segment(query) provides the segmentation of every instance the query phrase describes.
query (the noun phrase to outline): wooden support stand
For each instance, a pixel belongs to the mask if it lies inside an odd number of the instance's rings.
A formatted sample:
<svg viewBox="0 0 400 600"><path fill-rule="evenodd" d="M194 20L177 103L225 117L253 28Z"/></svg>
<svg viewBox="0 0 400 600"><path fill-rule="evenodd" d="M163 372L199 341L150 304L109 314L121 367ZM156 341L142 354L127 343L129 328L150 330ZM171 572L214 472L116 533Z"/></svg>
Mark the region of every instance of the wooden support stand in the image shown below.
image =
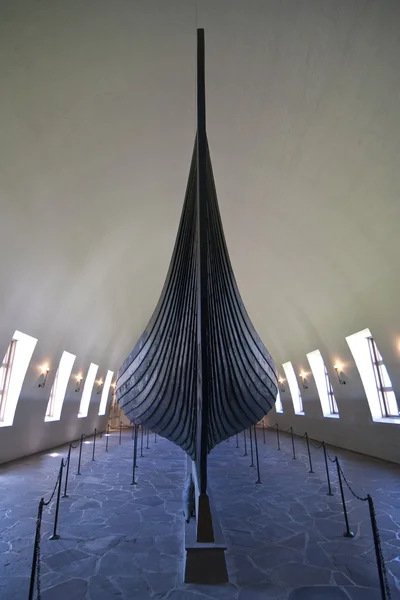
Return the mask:
<svg viewBox="0 0 400 600"><path fill-rule="evenodd" d="M188 474L191 470L195 486L196 504L196 519L185 525L185 544L184 583L209 584L221 584L229 582L225 556L226 547L215 506L209 494L201 498L199 491L196 471L194 463L188 457ZM209 539L211 534L212 541L197 541L201 539Z"/></svg>

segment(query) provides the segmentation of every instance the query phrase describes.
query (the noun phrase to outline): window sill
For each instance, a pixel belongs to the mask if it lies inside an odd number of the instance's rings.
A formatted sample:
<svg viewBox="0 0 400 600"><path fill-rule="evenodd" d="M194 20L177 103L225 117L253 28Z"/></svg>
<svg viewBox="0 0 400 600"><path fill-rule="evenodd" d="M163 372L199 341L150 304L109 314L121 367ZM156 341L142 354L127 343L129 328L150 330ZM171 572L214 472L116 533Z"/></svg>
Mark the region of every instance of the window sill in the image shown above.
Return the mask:
<svg viewBox="0 0 400 600"><path fill-rule="evenodd" d="M54 417L46 416L44 420L46 421L44 422L49 422L58 421L61 419Z"/></svg>
<svg viewBox="0 0 400 600"><path fill-rule="evenodd" d="M373 422L380 423L384 423L399 424L400 426L400 416L398 417L389 417L373 418Z"/></svg>
<svg viewBox="0 0 400 600"><path fill-rule="evenodd" d="M329 414L325 414L324 417L327 418L339 419L340 417L340 415L335 413L331 413Z"/></svg>
<svg viewBox="0 0 400 600"><path fill-rule="evenodd" d="M305 412L303 411L301 412L295 412L295 415L300 416L305 416Z"/></svg>

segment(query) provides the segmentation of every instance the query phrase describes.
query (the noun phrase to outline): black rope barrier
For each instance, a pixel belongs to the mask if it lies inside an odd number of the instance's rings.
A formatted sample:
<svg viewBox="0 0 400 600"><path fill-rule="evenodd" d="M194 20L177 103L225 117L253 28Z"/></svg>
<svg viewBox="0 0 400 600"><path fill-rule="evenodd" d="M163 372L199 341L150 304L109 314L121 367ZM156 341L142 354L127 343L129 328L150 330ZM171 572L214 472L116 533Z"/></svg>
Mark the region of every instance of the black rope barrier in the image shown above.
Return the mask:
<svg viewBox="0 0 400 600"><path fill-rule="evenodd" d="M280 441L279 432L278 423L276 423L276 427L277 441L277 451L280 451L281 450L280 445Z"/></svg>
<svg viewBox="0 0 400 600"><path fill-rule="evenodd" d="M327 495L332 496L333 496L331 485L329 469L328 462L328 457L325 443L323 440L322 445L323 449L325 466L326 472L327 477L328 489Z"/></svg>
<svg viewBox="0 0 400 600"><path fill-rule="evenodd" d="M131 485L137 485L137 483L135 477L136 470L137 466L137 445L138 431L138 427L139 426L135 425L134 430L134 438L133 459L132 476L132 480Z"/></svg>
<svg viewBox="0 0 400 600"><path fill-rule="evenodd" d="M250 467L255 467L254 463L253 446L252 433L252 429L250 426L249 433L250 440L251 458L251 463Z"/></svg>
<svg viewBox="0 0 400 600"><path fill-rule="evenodd" d="M106 438L106 447L105 451L108 452L108 448L110 432L110 426L108 423L107 427Z"/></svg>
<svg viewBox="0 0 400 600"><path fill-rule="evenodd" d="M254 433L255 451L256 455L257 473L257 479L255 483L257 484L261 484L260 473L259 457L258 450L258 444L256 427L254 424Z"/></svg>
<svg viewBox="0 0 400 600"><path fill-rule="evenodd" d="M307 432L305 432L305 436L307 447L308 454L309 460L309 464L310 470L309 468L309 473L314 473L312 463L311 452L310 447L309 440Z"/></svg>
<svg viewBox="0 0 400 600"><path fill-rule="evenodd" d="M341 465L337 456L331 457L326 447L325 440L318 444L313 444L310 440L307 432L302 436L306 439L310 469L309 473L313 472L310 446L318 450L323 449L325 468L327 478L328 488L327 495L333 496L328 461L335 463L337 474L345 524L345 528L344 537L354 538L354 534L350 528L346 503L343 485L343 481L354 498L363 502L368 502L369 512L372 532L379 580L379 584L382 600L391 600L391 595L387 573L376 515L374 503L372 498L369 493L362 497L354 491L344 473ZM295 458L295 450L293 434L293 428L290 427L283 432L291 434L293 453L293 458ZM275 426L277 432L279 431L277 422ZM266 425L273 429L274 427Z"/></svg>
<svg viewBox="0 0 400 600"><path fill-rule="evenodd" d="M95 454L96 438L97 430L95 427L94 434L93 444L92 455L92 461L95 461Z"/></svg>

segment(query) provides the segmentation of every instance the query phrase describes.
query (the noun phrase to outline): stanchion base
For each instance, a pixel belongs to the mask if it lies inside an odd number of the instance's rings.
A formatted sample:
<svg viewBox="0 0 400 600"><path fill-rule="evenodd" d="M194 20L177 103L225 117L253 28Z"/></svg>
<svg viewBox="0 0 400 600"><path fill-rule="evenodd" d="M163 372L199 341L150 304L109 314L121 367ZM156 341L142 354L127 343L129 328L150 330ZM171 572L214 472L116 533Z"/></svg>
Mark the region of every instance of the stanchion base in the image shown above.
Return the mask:
<svg viewBox="0 0 400 600"><path fill-rule="evenodd" d="M51 540L56 540L60 539L60 536L56 534L57 535L53 535L48 539Z"/></svg>
<svg viewBox="0 0 400 600"><path fill-rule="evenodd" d="M316 473L312 470L309 470L310 475L311 474L312 474Z"/></svg>
<svg viewBox="0 0 400 600"><path fill-rule="evenodd" d="M262 484L261 480L258 480L254 483L257 484Z"/></svg>
<svg viewBox="0 0 400 600"><path fill-rule="evenodd" d="M249 468L252 468L256 466L253 464L249 466L251 467Z"/></svg>
<svg viewBox="0 0 400 600"><path fill-rule="evenodd" d="M355 533L354 535L354 533L350 531L351 532L344 532L343 536L346 537L350 538L354 538Z"/></svg>
<svg viewBox="0 0 400 600"><path fill-rule="evenodd" d="M277 451L281 451L281 449L279 448L277 448Z"/></svg>
<svg viewBox="0 0 400 600"><path fill-rule="evenodd" d="M296 460L297 458L296 457L292 457L292 460Z"/></svg>
<svg viewBox="0 0 400 600"><path fill-rule="evenodd" d="M245 457L249 455L247 454L246 452L243 456Z"/></svg>
<svg viewBox="0 0 400 600"><path fill-rule="evenodd" d="M61 497L64 498L69 498L69 495L65 494Z"/></svg>
<svg viewBox="0 0 400 600"><path fill-rule="evenodd" d="M329 496L333 496L335 495L331 492L327 492L326 496L327 495Z"/></svg>
<svg viewBox="0 0 400 600"><path fill-rule="evenodd" d="M131 485L137 485L137 483L138 482L135 481L131 482L130 486Z"/></svg>

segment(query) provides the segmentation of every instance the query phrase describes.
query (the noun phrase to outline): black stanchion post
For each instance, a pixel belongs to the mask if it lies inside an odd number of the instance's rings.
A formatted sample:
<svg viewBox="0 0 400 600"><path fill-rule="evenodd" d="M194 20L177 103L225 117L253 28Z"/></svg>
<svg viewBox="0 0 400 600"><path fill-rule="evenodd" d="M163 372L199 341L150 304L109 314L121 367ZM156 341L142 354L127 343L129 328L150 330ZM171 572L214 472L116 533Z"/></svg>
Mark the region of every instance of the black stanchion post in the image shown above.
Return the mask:
<svg viewBox="0 0 400 600"><path fill-rule="evenodd" d="M143 450L144 436L144 432L143 425L141 425L141 449L140 456L143 457Z"/></svg>
<svg viewBox="0 0 400 600"><path fill-rule="evenodd" d="M137 425L135 425L134 434L134 442L133 459L133 463L132 480L131 485L136 485L137 483L135 479L136 466L137 454L137 444L138 430Z"/></svg>
<svg viewBox="0 0 400 600"><path fill-rule="evenodd" d="M82 434L80 440L79 458L78 463L78 468L77 475L81 475L80 469L81 465L82 448L83 442L84 434Z"/></svg>
<svg viewBox="0 0 400 600"><path fill-rule="evenodd" d="M92 457L92 461L95 461L95 452L96 438L97 430L95 427L94 433L93 446Z"/></svg>
<svg viewBox="0 0 400 600"><path fill-rule="evenodd" d="M250 426L249 433L250 440L251 456L251 463L250 467L254 467L253 450L252 430L252 429Z"/></svg>
<svg viewBox="0 0 400 600"><path fill-rule="evenodd" d="M41 498L38 509L35 538L34 543L34 547L30 579L29 600L34 600L35 577L37 568L38 550L40 542L40 536L42 516L43 509L44 503L44 498Z"/></svg>
<svg viewBox="0 0 400 600"><path fill-rule="evenodd" d="M294 437L293 433L293 429L294 428L290 427L291 437L292 443L293 455L293 459L296 459L295 448Z"/></svg>
<svg viewBox="0 0 400 600"><path fill-rule="evenodd" d="M309 461L310 468L309 473L314 473L312 465L312 460L310 448L309 440L307 432L306 431L305 435L307 446Z"/></svg>
<svg viewBox="0 0 400 600"><path fill-rule="evenodd" d="M264 445L266 443L265 430L265 426L264 421L262 421L263 435L263 441Z"/></svg>
<svg viewBox="0 0 400 600"><path fill-rule="evenodd" d="M281 450L280 445L280 439L279 432L278 423L276 423L276 427L277 443L277 450L279 451Z"/></svg>
<svg viewBox="0 0 400 600"><path fill-rule="evenodd" d="M106 452L108 452L108 448L110 432L110 426L108 423L107 427L106 440Z"/></svg>
<svg viewBox="0 0 400 600"><path fill-rule="evenodd" d="M246 430L243 431L244 437L244 456L247 456L248 455L247 450L246 432Z"/></svg>
<svg viewBox="0 0 400 600"><path fill-rule="evenodd" d="M147 436L146 449L149 449L149 439L150 431L148 427L147 432Z"/></svg>
<svg viewBox="0 0 400 600"><path fill-rule="evenodd" d="M67 466L65 482L63 497L63 498L67 498L68 497L67 490L68 481L70 464L71 450L72 447L70 443L69 447L67 459Z"/></svg>
<svg viewBox="0 0 400 600"><path fill-rule="evenodd" d="M239 441L238 434L236 434L236 448L239 448Z"/></svg>
<svg viewBox="0 0 400 600"><path fill-rule="evenodd" d="M122 421L120 421L119 430L119 445L121 445L122 437Z"/></svg>
<svg viewBox="0 0 400 600"><path fill-rule="evenodd" d="M329 470L327 455L326 446L325 447L325 443L323 440L322 445L324 453L324 457L326 470L328 486L328 491L327 495L332 496L333 496L331 485Z"/></svg>
<svg viewBox="0 0 400 600"><path fill-rule="evenodd" d="M260 473L259 459L258 448L257 434L256 430L256 426L254 424L254 432L255 450L256 454L257 472L257 481L254 483L258 484L261 484Z"/></svg>
<svg viewBox="0 0 400 600"><path fill-rule="evenodd" d="M343 535L346 537L352 538L354 537L354 533L350 531L347 512L342 481L341 471L339 461L336 455L335 459L337 470L338 477L341 496L344 516L346 528L346 530Z"/></svg>
<svg viewBox="0 0 400 600"><path fill-rule="evenodd" d="M57 529L59 509L60 497L61 493L62 477L64 462L62 458L59 472L58 483L57 495L55 515L53 533L51 537L48 539L52 540L56 540L60 538L60 537L57 533Z"/></svg>
<svg viewBox="0 0 400 600"><path fill-rule="evenodd" d="M371 524L373 535L374 545L377 564L379 579L382 600L390 600L390 591L388 588L387 582L385 578L385 573L384 569L383 558L380 540L376 519L375 510L374 506L373 501L369 493L367 496L370 515Z"/></svg>
<svg viewBox="0 0 400 600"><path fill-rule="evenodd" d="M154 437L154 442L157 443L157 435L155 432Z"/></svg>
<svg viewBox="0 0 400 600"><path fill-rule="evenodd" d="M132 435L132 441L134 438L134 426L132 421L131 420Z"/></svg>

